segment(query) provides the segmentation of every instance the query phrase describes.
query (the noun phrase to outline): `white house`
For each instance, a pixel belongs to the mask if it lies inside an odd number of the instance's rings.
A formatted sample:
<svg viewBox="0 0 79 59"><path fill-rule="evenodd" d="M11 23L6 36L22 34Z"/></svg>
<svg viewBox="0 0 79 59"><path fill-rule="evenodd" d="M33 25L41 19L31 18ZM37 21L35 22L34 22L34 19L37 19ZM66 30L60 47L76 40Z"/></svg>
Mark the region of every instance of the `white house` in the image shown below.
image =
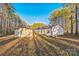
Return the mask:
<svg viewBox="0 0 79 59"><path fill-rule="evenodd" d="M51 29L52 28L48 27L46 29L45 27L44 33L45 31L45 35L50 36L51 36Z"/></svg>
<svg viewBox="0 0 79 59"><path fill-rule="evenodd" d="M48 27L48 26L36 29L35 31L39 33L39 34L43 34L49 36L54 36L63 35L64 33L64 28L63 27L59 25L54 25L56 26Z"/></svg>
<svg viewBox="0 0 79 59"><path fill-rule="evenodd" d="M51 35L51 29L47 26L43 26L45 27L38 28L34 31L38 32L39 34L50 35Z"/></svg>
<svg viewBox="0 0 79 59"><path fill-rule="evenodd" d="M64 31L65 32L63 27L59 25L56 25L52 27L52 36L64 35Z"/></svg>

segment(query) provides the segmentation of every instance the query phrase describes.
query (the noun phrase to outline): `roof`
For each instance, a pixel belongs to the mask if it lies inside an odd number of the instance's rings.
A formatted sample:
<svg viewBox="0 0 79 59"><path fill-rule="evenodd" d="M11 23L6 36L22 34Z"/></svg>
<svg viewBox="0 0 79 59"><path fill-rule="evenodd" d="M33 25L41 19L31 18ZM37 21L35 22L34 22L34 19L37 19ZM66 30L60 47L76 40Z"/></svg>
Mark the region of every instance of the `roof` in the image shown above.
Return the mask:
<svg viewBox="0 0 79 59"><path fill-rule="evenodd" d="M63 28L63 26L59 25L54 25L52 26L46 26L39 28L35 29L37 30L42 29L50 29L50 28L58 26L59 27Z"/></svg>
<svg viewBox="0 0 79 59"><path fill-rule="evenodd" d="M55 24L57 25L54 25L51 27L55 26L59 26L63 28L63 26L61 25Z"/></svg>
<svg viewBox="0 0 79 59"><path fill-rule="evenodd" d="M44 26L42 27L36 29L49 29L51 27L47 26Z"/></svg>

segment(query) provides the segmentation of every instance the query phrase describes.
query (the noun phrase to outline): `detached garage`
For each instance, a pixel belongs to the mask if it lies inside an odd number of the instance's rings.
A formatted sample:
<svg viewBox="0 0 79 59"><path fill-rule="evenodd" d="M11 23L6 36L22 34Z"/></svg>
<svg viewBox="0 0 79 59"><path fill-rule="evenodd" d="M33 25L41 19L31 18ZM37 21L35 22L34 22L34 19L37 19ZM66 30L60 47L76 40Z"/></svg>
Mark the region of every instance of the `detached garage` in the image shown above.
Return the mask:
<svg viewBox="0 0 79 59"><path fill-rule="evenodd" d="M16 37L25 37L26 35L25 36L26 32L26 28L18 28L20 29L16 29L14 33Z"/></svg>
<svg viewBox="0 0 79 59"><path fill-rule="evenodd" d="M31 37L32 35L32 30L28 28L18 28L20 29L16 29L14 33L16 37Z"/></svg>

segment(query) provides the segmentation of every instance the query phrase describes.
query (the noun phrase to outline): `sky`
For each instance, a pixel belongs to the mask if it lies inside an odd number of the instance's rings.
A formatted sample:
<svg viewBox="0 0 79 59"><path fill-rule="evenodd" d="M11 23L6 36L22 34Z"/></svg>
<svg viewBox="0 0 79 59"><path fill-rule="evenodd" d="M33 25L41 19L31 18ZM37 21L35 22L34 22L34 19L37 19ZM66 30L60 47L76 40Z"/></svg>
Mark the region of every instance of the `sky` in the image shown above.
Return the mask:
<svg viewBox="0 0 79 59"><path fill-rule="evenodd" d="M58 9L62 7L62 4L60 3L14 3L13 5L15 8L16 13L24 20L28 23L31 24L38 22L43 22L45 24L49 24L49 17L52 12L56 9Z"/></svg>

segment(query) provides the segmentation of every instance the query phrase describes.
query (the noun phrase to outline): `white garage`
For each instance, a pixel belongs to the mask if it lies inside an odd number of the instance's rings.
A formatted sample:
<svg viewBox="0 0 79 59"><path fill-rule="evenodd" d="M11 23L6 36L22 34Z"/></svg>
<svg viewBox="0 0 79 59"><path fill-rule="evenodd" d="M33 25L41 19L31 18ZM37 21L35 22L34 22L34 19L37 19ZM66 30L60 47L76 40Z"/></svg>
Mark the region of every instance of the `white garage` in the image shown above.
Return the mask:
<svg viewBox="0 0 79 59"><path fill-rule="evenodd" d="M18 28L20 29L16 29L14 33L15 36L18 37L28 37L32 36L32 30L27 28Z"/></svg>

